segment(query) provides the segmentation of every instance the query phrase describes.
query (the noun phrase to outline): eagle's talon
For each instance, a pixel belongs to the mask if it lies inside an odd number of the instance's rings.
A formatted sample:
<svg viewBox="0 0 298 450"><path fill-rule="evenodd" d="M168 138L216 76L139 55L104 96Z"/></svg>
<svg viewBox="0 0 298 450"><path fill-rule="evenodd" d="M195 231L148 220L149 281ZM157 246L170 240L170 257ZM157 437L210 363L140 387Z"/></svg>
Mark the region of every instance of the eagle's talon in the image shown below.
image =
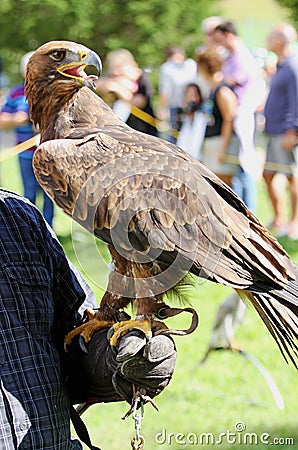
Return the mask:
<svg viewBox="0 0 298 450"><path fill-rule="evenodd" d="M112 338L115 332L114 330L114 326L111 326L108 331L107 334L107 339L110 344L111 348L115 355L117 355L118 351L117 352L117 347L111 343Z"/></svg>
<svg viewBox="0 0 298 450"><path fill-rule="evenodd" d="M86 345L86 341L83 335L81 334L80 333L78 340L79 346L82 351L87 354L88 352L87 346Z"/></svg>
<svg viewBox="0 0 298 450"><path fill-rule="evenodd" d="M87 307L84 312L83 319L83 320L88 321L92 320L95 316L95 312L91 308Z"/></svg>
<svg viewBox="0 0 298 450"><path fill-rule="evenodd" d="M139 402L141 407L142 404L150 403L157 412L159 412L159 408L158 407L153 400L148 394L147 396L146 389L142 387L138 389L135 384L134 386L133 384L133 395L130 407L129 409L122 418L122 420L124 420L132 414L133 414L137 407Z"/></svg>
<svg viewBox="0 0 298 450"><path fill-rule="evenodd" d="M107 339L110 343L110 341L115 332L114 327L114 325L112 325L109 329L107 333Z"/></svg>
<svg viewBox="0 0 298 450"><path fill-rule="evenodd" d="M146 339L151 338L152 336L152 321L144 319L146 320L131 320L118 322L114 324L111 328L108 333L108 338L111 346L116 348L118 346L118 342L123 335L127 334L130 330L137 329L141 331L145 334Z"/></svg>
<svg viewBox="0 0 298 450"><path fill-rule="evenodd" d="M63 347L64 345L64 351L65 353L69 353L69 349L68 351L69 346L65 341Z"/></svg>
<svg viewBox="0 0 298 450"><path fill-rule="evenodd" d="M70 331L65 337L64 342L64 348L67 353L67 347L70 346L73 340L77 336L79 336L79 344L82 350L86 353L88 352L86 345L91 339L94 333L100 329L109 327L116 322L109 320L101 320L98 318L91 316L92 318L87 322Z"/></svg>

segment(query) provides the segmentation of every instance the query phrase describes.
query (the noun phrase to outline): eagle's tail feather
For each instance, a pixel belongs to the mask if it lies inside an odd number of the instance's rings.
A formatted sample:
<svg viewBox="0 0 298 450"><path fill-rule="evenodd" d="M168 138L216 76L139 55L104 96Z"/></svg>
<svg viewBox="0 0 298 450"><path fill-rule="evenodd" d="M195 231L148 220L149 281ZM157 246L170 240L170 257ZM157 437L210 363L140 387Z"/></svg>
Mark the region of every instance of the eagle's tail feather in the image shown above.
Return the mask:
<svg viewBox="0 0 298 450"><path fill-rule="evenodd" d="M276 342L283 356L287 362L290 360L298 370L298 318L298 284L296 280L294 281L289 281L285 288L267 290L255 287L249 291L238 291L239 295L244 299L248 299L253 305Z"/></svg>

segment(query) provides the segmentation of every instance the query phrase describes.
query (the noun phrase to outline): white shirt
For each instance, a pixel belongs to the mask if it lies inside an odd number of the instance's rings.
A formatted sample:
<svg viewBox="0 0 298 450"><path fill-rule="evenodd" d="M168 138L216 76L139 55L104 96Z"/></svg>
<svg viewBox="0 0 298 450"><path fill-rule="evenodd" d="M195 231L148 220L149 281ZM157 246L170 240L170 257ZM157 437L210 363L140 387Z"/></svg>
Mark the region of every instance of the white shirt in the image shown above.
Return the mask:
<svg viewBox="0 0 298 450"><path fill-rule="evenodd" d="M194 60L189 58L190 59L186 59L181 63L176 63L170 60L169 60L162 64L160 68L159 89L159 94L168 96L169 102L169 107L177 107L182 106L185 88L188 83L195 82L197 74L197 65Z"/></svg>

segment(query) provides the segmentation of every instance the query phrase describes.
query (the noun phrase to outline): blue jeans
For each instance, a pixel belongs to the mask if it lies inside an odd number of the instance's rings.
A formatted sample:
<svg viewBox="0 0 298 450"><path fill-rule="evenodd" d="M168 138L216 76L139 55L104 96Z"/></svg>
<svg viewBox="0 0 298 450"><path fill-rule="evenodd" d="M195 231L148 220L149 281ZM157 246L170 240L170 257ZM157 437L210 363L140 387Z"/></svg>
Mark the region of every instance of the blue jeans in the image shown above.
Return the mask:
<svg viewBox="0 0 298 450"><path fill-rule="evenodd" d="M257 184L254 178L248 173L243 171L244 170L240 167L237 174L233 177L232 184L232 188L237 195L242 199L248 208L252 213L256 214L257 204Z"/></svg>
<svg viewBox="0 0 298 450"><path fill-rule="evenodd" d="M52 226L54 211L54 207L53 203L50 198L46 195L38 183L35 176L33 169L32 162L32 158L25 157L19 156L19 161L24 191L24 197L28 198L35 205L37 192L39 191L43 192L43 215L46 220L50 226Z"/></svg>

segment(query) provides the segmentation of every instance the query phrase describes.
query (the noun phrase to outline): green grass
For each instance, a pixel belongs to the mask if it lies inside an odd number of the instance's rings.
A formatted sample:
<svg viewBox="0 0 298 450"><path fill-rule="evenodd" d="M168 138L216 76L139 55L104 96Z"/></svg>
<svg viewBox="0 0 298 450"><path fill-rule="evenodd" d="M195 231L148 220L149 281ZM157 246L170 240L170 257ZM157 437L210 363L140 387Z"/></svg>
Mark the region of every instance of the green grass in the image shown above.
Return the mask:
<svg viewBox="0 0 298 450"><path fill-rule="evenodd" d="M283 397L285 404L285 410L278 410L267 385L261 375L252 364L237 354L223 352L213 353L203 367L199 364L207 345L216 310L219 304L231 290L205 281L191 292L191 304L196 307L201 319L199 327L193 335L175 338L178 352L178 357L174 375L169 387L155 400L161 412L156 412L149 404L145 408L145 418L142 425L142 433L146 439L145 450L168 450L200 448L207 449L216 446L209 444L193 444L195 437L199 440L203 433L213 433L215 440L222 433L230 432L230 441L224 438L218 446L221 450L233 448L238 449L267 449L268 445L260 442L261 434L269 433L269 446L273 438L294 438L294 445L273 445L276 449L298 449L298 400L297 377L295 370L284 362L272 339L255 312L250 308L247 313L244 323L236 335L237 343L260 360L272 375ZM91 237L60 212L56 211L54 227L68 255L84 272L99 298L106 284L108 271L107 266L108 255L104 245L95 243ZM132 419L120 420L129 407L123 402L112 404L93 405L83 416L91 435L93 442L104 450L130 449L130 438L134 435L134 423ZM1 182L4 187L18 191L21 189L17 161L13 158L1 165ZM272 216L263 183L259 182L259 214L263 222L267 223ZM293 259L298 263L298 243L286 239L282 242ZM259 440L258 445L244 444L244 433L255 433ZM170 325L187 326L187 318L173 319ZM235 423L245 423L246 431L241 433L235 431ZM166 438L164 444L160 433L166 430ZM238 439L233 444L233 438Z"/></svg>

